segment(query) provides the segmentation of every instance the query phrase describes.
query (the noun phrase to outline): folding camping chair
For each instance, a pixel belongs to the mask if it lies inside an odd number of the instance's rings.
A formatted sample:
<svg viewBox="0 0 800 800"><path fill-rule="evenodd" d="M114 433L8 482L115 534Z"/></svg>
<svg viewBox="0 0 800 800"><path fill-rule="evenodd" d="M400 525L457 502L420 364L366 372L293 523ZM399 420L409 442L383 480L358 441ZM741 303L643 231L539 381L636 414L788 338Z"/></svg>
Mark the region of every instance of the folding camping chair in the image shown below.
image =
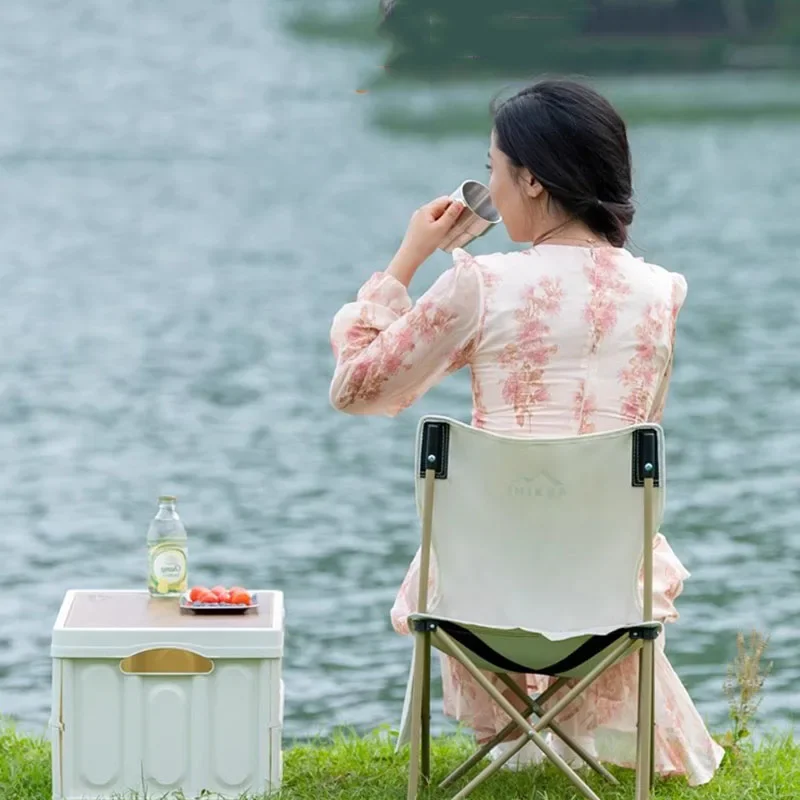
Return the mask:
<svg viewBox="0 0 800 800"><path fill-rule="evenodd" d="M652 541L663 514L665 486L663 431L657 424L643 424L616 431L565 438L523 439L492 434L444 417L429 416L421 419L417 436L417 504L423 521L418 610L408 619L414 635L414 654L398 748L410 737L408 800L416 800L420 779L427 784L430 774L430 684L431 646L457 659L510 718L508 725L440 784L448 787L483 760L491 749L516 731L522 738L455 794L454 800L464 798L531 740L585 798L598 800L596 793L551 747L542 734L556 735L590 767L613 784L617 781L594 757L566 735L557 722L558 715L612 664L639 651L636 800L648 800L654 773L654 646L662 625L652 619ZM529 673L554 677L556 683L536 698L527 697L507 673ZM481 671L493 672L526 706L519 712ZM436 570L438 591L432 607L428 606L428 578L432 565ZM638 587L641 568L644 574L643 596ZM561 689L563 696L548 704Z"/></svg>

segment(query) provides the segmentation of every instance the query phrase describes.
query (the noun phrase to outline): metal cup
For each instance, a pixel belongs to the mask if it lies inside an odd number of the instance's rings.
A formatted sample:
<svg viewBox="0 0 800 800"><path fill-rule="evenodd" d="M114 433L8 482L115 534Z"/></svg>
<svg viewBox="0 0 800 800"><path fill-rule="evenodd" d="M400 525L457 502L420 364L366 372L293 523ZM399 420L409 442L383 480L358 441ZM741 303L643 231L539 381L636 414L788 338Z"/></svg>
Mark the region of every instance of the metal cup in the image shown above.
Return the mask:
<svg viewBox="0 0 800 800"><path fill-rule="evenodd" d="M463 247L475 239L483 235L492 227L501 221L501 216L491 203L489 188L478 181L472 180L466 180L449 196L454 200L461 202L465 207L445 239L439 246L441 250L450 253L456 248Z"/></svg>

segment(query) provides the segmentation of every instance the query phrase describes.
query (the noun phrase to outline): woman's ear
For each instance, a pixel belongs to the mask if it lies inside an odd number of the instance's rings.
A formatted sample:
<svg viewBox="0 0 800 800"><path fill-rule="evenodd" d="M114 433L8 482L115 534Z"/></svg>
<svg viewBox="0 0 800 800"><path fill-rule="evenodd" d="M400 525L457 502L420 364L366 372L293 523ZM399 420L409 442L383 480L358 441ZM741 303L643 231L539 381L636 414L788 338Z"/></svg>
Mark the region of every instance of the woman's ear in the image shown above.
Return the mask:
<svg viewBox="0 0 800 800"><path fill-rule="evenodd" d="M535 199L539 197L544 192L544 188L540 182L526 169L522 175L523 184L526 196Z"/></svg>

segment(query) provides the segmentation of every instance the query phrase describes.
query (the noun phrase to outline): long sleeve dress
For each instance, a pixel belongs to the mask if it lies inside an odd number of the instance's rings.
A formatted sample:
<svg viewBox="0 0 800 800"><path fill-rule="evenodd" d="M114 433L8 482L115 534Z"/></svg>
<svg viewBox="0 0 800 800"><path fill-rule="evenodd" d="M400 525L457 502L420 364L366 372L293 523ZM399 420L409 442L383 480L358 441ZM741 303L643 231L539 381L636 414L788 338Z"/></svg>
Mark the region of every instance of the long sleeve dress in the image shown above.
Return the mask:
<svg viewBox="0 0 800 800"><path fill-rule="evenodd" d="M467 366L472 374L473 426L503 434L524 437L563 436L611 430L646 421L661 421L670 376L677 319L688 289L684 277L633 257L626 249L541 245L519 252L474 257L460 249L453 251L454 265L414 304L404 286L387 273L375 273L359 290L356 301L343 306L334 319L330 335L336 363L330 390L332 406L346 413L396 415L445 376ZM561 714L559 721L564 730L600 760L632 768L635 764L638 658L631 656L611 668ZM693 786L710 781L725 752L713 740L665 653L663 636L659 639L656 660L656 769L660 775L686 775ZM473 729L479 740L486 741L505 726L509 719L456 660L441 658L445 713ZM674 602L689 574L660 532L654 538L654 616L672 623L679 617ZM420 553L416 554L390 613L396 632L408 635L407 616L415 611ZM534 695L544 690L553 679L542 676L515 676ZM430 591L436 592L436 576L432 573Z"/></svg>

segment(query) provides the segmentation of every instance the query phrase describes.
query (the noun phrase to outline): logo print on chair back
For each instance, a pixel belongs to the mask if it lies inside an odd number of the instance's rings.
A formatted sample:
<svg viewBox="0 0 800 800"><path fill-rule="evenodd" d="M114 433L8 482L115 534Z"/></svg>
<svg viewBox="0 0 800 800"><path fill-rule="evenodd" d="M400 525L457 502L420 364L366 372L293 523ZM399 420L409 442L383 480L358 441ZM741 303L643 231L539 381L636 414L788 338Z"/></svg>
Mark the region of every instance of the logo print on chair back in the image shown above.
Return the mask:
<svg viewBox="0 0 800 800"><path fill-rule="evenodd" d="M544 470L533 476L521 476L510 483L508 491L511 497L529 497L553 499L558 499L563 497L567 494L565 485Z"/></svg>

